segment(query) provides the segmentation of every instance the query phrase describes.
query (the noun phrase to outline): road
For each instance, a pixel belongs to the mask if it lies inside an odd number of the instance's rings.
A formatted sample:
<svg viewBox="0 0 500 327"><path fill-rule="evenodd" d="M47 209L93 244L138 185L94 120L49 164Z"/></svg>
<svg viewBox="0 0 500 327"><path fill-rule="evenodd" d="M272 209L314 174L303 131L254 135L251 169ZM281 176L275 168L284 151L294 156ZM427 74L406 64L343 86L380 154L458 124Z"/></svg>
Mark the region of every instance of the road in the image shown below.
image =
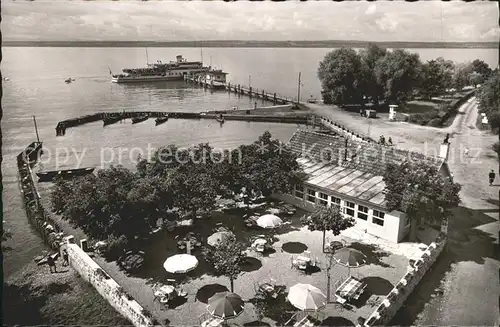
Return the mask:
<svg viewBox="0 0 500 327"><path fill-rule="evenodd" d="M391 137L398 147L410 150L415 150L429 154L436 150L446 134L450 132L450 155L448 163L456 182L462 185L461 196L462 203L454 212L454 217L449 224L449 243L437 261L405 303L391 323L397 325L452 325L471 326L476 325L491 326L499 324L500 258L498 242L498 233L499 180L495 185L490 187L487 180L488 171L494 168L498 176L499 163L491 145L499 138L487 131L480 131L475 126L478 113L476 100L473 98L460 108L459 113L450 127L441 129L398 122L390 122L384 119L375 119L370 122L370 136L376 140L382 134L386 138ZM317 113L332 119L359 133L368 134L367 120L341 110L322 105L308 106ZM468 157L464 155L465 147L469 149Z"/></svg>

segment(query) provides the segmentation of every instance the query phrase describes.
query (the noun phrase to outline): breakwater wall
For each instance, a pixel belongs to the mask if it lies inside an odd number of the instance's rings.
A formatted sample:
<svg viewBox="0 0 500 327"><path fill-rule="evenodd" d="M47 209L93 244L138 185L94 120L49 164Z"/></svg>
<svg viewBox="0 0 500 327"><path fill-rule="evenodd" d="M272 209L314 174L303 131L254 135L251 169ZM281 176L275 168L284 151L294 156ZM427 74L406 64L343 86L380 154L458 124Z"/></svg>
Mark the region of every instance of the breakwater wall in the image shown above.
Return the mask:
<svg viewBox="0 0 500 327"><path fill-rule="evenodd" d="M63 136L67 128L81 125L106 119L129 119L146 115L151 118L163 117L168 114L169 119L214 119L220 116L212 112L201 113L185 112L174 112L152 111L136 111L132 112L125 112L97 113L92 115L88 115L66 120L59 122L56 127L56 136ZM270 122L285 123L308 124L308 116L302 115L287 115L283 116L261 115L250 114L251 110L250 109L248 115L226 114L226 112L231 112L227 110L219 113L223 114L225 120L239 120L259 122Z"/></svg>
<svg viewBox="0 0 500 327"><path fill-rule="evenodd" d="M381 302L373 312L366 320L363 325L364 327L381 326L387 326L397 312L403 305L407 298L419 283L438 258L445 247L447 239L446 234L447 233L441 232L438 238L427 247L420 258L410 261L407 272Z"/></svg>
<svg viewBox="0 0 500 327"><path fill-rule="evenodd" d="M36 162L42 152L42 144L39 142L33 142L17 156L17 163L19 178L19 186L27 216L30 222L36 229L45 242L55 251L60 251L61 246L67 249L71 266L86 280L93 285L96 290L120 313L137 327L147 327L154 326L159 324L146 309L142 308L132 297L125 292L121 286L108 276L100 266L76 244L72 243L74 239L72 236L67 236L63 229L57 222L50 210L46 209L42 203L33 176L32 167ZM33 153L36 148L38 150Z"/></svg>

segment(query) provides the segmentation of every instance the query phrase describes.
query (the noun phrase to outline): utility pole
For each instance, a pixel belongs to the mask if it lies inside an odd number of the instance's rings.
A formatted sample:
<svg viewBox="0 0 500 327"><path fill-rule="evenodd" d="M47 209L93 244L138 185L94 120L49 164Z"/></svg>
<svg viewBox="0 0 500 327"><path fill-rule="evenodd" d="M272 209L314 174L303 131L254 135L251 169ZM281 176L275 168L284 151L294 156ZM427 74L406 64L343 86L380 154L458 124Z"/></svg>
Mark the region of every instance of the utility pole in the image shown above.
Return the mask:
<svg viewBox="0 0 500 327"><path fill-rule="evenodd" d="M210 56L210 68L212 65L212 56Z"/></svg>
<svg viewBox="0 0 500 327"><path fill-rule="evenodd" d="M249 75L249 85L247 86L251 87L251 75Z"/></svg>
<svg viewBox="0 0 500 327"><path fill-rule="evenodd" d="M301 79L301 72L299 72L298 77L298 90L297 103L301 102L300 101L300 95Z"/></svg>
<svg viewBox="0 0 500 327"><path fill-rule="evenodd" d="M201 61L203 65L203 52L202 48L200 48L201 56Z"/></svg>

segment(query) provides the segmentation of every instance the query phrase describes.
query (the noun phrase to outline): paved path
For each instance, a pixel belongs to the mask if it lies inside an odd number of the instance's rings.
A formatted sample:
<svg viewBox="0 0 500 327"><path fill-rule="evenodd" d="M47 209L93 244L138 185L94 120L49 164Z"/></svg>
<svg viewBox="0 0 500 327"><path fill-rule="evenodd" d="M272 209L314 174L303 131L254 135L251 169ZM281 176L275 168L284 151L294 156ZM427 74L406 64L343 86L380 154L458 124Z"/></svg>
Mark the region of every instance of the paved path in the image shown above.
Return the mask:
<svg viewBox="0 0 500 327"><path fill-rule="evenodd" d="M330 118L356 132L366 134L377 140L380 135L392 138L397 147L410 150L417 150L429 154L436 150L447 133L451 133L449 165L456 181L462 185L461 197L462 202L449 226L449 244L436 263L409 298L392 323L402 325L480 325L491 326L498 325L500 284L499 278L498 213L500 180L496 180L496 186L490 187L487 180L488 171L494 168L499 176L499 163L491 146L499 137L485 131L479 131L475 126L478 113L476 99L472 98L459 109L459 113L450 127L441 129L398 122L390 122L385 119L366 119L342 110L323 105L307 105L317 113ZM464 155L465 147L469 149L468 157Z"/></svg>

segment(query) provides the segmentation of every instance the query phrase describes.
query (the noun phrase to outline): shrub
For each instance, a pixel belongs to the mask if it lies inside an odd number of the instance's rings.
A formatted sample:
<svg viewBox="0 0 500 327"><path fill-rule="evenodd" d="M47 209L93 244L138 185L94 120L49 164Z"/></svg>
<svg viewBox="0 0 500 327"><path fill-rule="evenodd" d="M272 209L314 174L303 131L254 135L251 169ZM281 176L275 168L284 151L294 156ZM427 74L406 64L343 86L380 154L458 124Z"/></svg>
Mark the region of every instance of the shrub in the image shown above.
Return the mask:
<svg viewBox="0 0 500 327"><path fill-rule="evenodd" d="M126 250L128 246L128 241L126 237L122 235L118 239L114 236L109 236L107 240L107 245L104 249L103 254L105 258L110 260L114 260L118 259L121 255L123 255Z"/></svg>
<svg viewBox="0 0 500 327"><path fill-rule="evenodd" d="M431 120L426 124L433 127L440 127L441 125L441 119L439 118L435 118Z"/></svg>
<svg viewBox="0 0 500 327"><path fill-rule="evenodd" d="M497 154L500 160L500 142L495 142L497 143L493 144L492 148Z"/></svg>
<svg viewBox="0 0 500 327"><path fill-rule="evenodd" d="M498 111L493 113L488 116L488 120L492 130L493 131L496 133L498 133L498 129L500 128L500 111L499 113Z"/></svg>

